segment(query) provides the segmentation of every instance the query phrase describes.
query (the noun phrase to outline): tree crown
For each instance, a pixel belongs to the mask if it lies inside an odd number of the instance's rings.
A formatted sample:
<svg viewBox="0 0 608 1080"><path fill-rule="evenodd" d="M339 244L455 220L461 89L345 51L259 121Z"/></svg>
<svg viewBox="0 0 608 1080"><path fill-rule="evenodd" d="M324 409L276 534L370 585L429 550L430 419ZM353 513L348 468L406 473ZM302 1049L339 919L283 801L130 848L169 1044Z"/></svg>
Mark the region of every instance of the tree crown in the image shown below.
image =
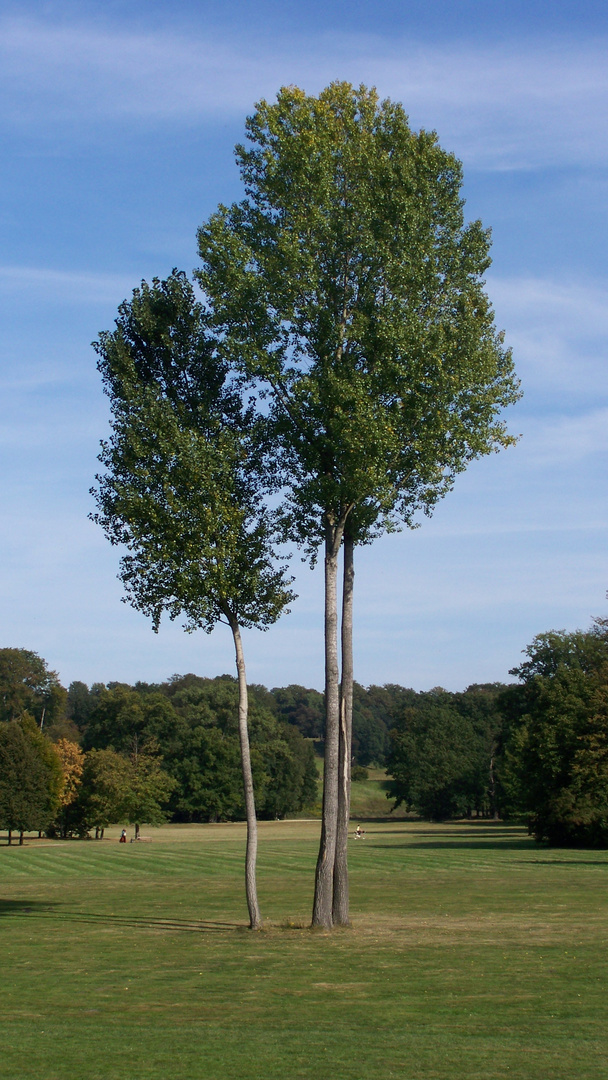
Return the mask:
<svg viewBox="0 0 608 1080"><path fill-rule="evenodd" d="M262 101L247 122L248 145L235 150L247 196L240 203L220 208L199 231L199 250L204 264L196 274L207 296L209 319L221 336L222 349L252 382L270 395L277 436L291 480L283 520L287 533L316 547L328 522L350 519L353 534L360 542L399 519L410 525L417 509L430 510L470 460L512 442L496 414L519 395L510 355L503 347L481 279L489 264L489 234L478 221L464 225L460 162L440 147L434 132L412 132L401 104L378 100L376 91L335 82L316 98L294 87L282 88L273 104Z"/></svg>
<svg viewBox="0 0 608 1080"><path fill-rule="evenodd" d="M258 432L262 423L242 401L225 363L207 335L202 309L184 275L175 271L166 282L155 281L134 291L132 302L122 304L115 332L102 334L96 344L100 368L113 408L112 438L103 444L100 459L105 469L93 491L99 508L93 519L101 524L112 543L125 545L129 552L121 561L121 576L129 602L152 618L156 630L164 610L173 618L185 613L188 629L202 627L209 632L218 620L237 620L241 625L264 627L275 621L292 596L282 563L275 559L257 463Z"/></svg>

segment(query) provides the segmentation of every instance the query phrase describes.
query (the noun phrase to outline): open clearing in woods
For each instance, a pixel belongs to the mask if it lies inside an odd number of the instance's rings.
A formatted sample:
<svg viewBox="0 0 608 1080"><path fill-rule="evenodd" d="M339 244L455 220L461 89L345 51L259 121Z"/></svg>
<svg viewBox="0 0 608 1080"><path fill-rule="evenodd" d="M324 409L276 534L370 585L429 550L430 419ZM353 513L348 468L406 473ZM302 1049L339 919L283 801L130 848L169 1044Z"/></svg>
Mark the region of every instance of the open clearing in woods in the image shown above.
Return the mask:
<svg viewBox="0 0 608 1080"><path fill-rule="evenodd" d="M27 841L25 848L0 846L0 924L2 928L0 1070L3 1080L322 1080L493 1080L497 1078L607 1079L608 1005L608 852L539 848L521 828L496 824L432 825L408 821L370 823L365 840L350 842L353 929L328 934L308 931L319 822L262 822L259 859L260 901L269 927L258 935L247 932L243 883L244 825L172 826L143 831L151 843L119 845L117 828L102 842Z"/></svg>

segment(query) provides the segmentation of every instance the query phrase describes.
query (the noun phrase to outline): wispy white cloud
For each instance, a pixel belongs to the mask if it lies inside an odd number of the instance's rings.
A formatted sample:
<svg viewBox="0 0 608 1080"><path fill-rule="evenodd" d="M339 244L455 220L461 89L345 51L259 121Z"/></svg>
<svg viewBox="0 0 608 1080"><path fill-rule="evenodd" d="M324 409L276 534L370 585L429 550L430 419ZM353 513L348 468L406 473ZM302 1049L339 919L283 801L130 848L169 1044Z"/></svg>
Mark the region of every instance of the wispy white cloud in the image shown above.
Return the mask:
<svg viewBox="0 0 608 1080"><path fill-rule="evenodd" d="M412 41L355 35L248 40L100 30L85 24L56 26L39 20L7 19L0 26L0 86L5 89L4 118L15 122L132 120L147 121L192 121L229 114L241 117L261 95L272 96L281 84L297 82L313 93L336 77L378 85L379 92L404 100L414 123L439 129L443 142L452 143L467 163L494 168L526 167L557 162L603 163L608 155L608 135L596 123L608 104L608 70L606 41L568 43L526 42L519 47L478 45L424 46Z"/></svg>
<svg viewBox="0 0 608 1080"><path fill-rule="evenodd" d="M608 283L601 281L557 281L545 278L518 277L502 278L492 276L488 283L488 289L496 310L498 326L506 328L508 344L512 346L517 367L522 377L524 389L540 391L547 402L567 392L569 400L587 398L597 402L608 395Z"/></svg>
<svg viewBox="0 0 608 1080"><path fill-rule="evenodd" d="M15 266L0 266L0 296L8 297L24 293L66 303L86 304L119 302L123 298L130 295L134 287L139 284L138 280L127 275L102 273L83 271L67 271L50 268Z"/></svg>
<svg viewBox="0 0 608 1080"><path fill-rule="evenodd" d="M573 318L593 331L604 333L608 330L608 283L599 282L563 281L535 277L500 278L492 276L490 280L492 295L504 305L508 303L533 316L550 312L553 320L557 319L561 327L569 325Z"/></svg>
<svg viewBox="0 0 608 1080"><path fill-rule="evenodd" d="M565 416L538 421L532 425L525 439L525 455L527 463L532 463L538 467L549 466L556 468L566 464L571 467L586 458L601 454L608 455L608 406L573 416Z"/></svg>
<svg viewBox="0 0 608 1080"><path fill-rule="evenodd" d="M46 450L46 465L51 460L56 461L65 452L73 454L91 446L96 447L103 431L100 431L103 416L101 407L79 415L72 409L61 408L62 401L50 396L56 386L49 380L36 389L48 389L47 414L50 400L55 408L53 416L46 415L42 408L36 411L30 410L26 417L27 423L27 432L21 420L0 420L0 453L20 450L29 463L36 454ZM11 485L11 476L5 483Z"/></svg>
<svg viewBox="0 0 608 1080"><path fill-rule="evenodd" d="M388 619L403 623L403 613L426 619L433 614L447 619L490 610L505 612L519 605L537 606L559 594L564 603L575 604L583 592L592 593L602 581L598 600L603 599L605 591L605 549L599 533L585 535L586 543L568 545L560 535L522 530L517 533L464 533L449 537L452 547L449 558L440 558L445 551L445 538L421 533L392 538L382 544L384 573L371 574L359 555L358 611L361 619ZM580 564L581 549L585 550L585 562Z"/></svg>

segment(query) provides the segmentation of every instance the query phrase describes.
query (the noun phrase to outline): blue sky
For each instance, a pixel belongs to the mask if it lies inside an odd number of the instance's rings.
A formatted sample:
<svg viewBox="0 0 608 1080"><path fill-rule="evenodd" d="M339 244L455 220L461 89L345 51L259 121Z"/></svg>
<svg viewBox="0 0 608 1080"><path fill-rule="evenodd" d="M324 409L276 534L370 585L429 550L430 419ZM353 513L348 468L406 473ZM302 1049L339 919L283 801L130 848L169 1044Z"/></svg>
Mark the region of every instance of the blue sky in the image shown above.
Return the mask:
<svg viewBox="0 0 608 1080"><path fill-rule="evenodd" d="M522 437L517 447L474 464L420 529L381 539L357 555L355 672L359 681L457 689L476 681L504 680L533 635L546 629L583 627L607 608L608 280L605 257L608 219L608 6L604 3L499 0L353 3L339 2L186 2L29 2L0 4L0 122L3 150L0 174L0 607L3 645L35 649L68 681L160 680L177 671L213 675L234 669L229 631L188 636L168 622L156 637L144 617L120 602L117 553L87 518L99 444L109 419L90 343L115 317L117 305L142 278L197 266L195 231L219 201L229 202L241 194L232 152L255 101L292 82L314 94L336 77L376 85L381 94L403 101L413 126L431 128L464 163L466 214L493 228L493 265L486 284L514 354L525 397L508 415L510 429ZM294 559L299 599L275 629L246 635L249 679L269 685L322 685L322 580Z"/></svg>

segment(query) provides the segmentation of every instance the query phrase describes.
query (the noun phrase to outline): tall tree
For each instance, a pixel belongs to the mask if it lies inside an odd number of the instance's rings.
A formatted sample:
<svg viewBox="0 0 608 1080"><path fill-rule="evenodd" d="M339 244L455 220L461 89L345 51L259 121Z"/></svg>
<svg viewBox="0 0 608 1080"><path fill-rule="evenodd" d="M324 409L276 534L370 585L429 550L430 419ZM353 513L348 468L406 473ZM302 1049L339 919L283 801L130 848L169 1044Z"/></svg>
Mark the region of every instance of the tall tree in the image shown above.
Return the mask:
<svg viewBox="0 0 608 1080"><path fill-rule="evenodd" d="M59 738L53 746L60 762L63 782L59 802L59 810L57 821L62 837L67 835L69 807L74 803L77 798L84 767L84 753L76 743L64 738Z"/></svg>
<svg viewBox="0 0 608 1080"><path fill-rule="evenodd" d="M537 636L526 650L527 660L511 672L519 676L522 685L509 687L500 698L507 728L498 774L502 797L507 812L526 815L537 839L560 844L608 848L608 620L598 620L589 632L551 632Z"/></svg>
<svg viewBox="0 0 608 1080"><path fill-rule="evenodd" d="M130 761L124 756L111 749L92 750L85 754L82 777L76 800L67 808L66 819L66 831L76 831L81 835L86 836L91 828L95 829L96 837L109 825L127 820L128 816L131 789L132 771Z"/></svg>
<svg viewBox="0 0 608 1080"><path fill-rule="evenodd" d="M460 162L440 147L434 132L412 132L401 104L379 100L375 91L335 82L315 98L292 86L281 90L274 105L262 101L247 122L249 145L236 148L246 196L239 204L220 208L199 231L200 279L227 355L238 358L242 373L269 396L282 462L286 496L282 519L287 535L304 544L313 561L322 545L325 551L325 762L322 833L316 877L313 923L327 927L348 921L347 838L352 690L352 607L355 546L403 523L411 526L418 510L429 512L470 461L511 442L496 414L519 395L509 353L504 350L481 279L489 264L489 235L479 221L464 224ZM345 540L341 692L339 682L337 596L338 555Z"/></svg>
<svg viewBox="0 0 608 1080"><path fill-rule="evenodd" d="M19 831L22 844L24 831L45 829L53 818L57 809L63 784L63 779L60 760L49 739L40 732L31 716L23 714L20 720L13 720L0 724L0 827L8 828L10 845L12 831Z"/></svg>
<svg viewBox="0 0 608 1080"><path fill-rule="evenodd" d="M135 826L135 840L139 839L141 823L160 824L167 820L166 804L170 795L176 784L175 780L162 769L159 757L159 747L154 741L150 741L141 748L137 737L133 744L129 760L131 766L128 793L125 805L127 820Z"/></svg>
<svg viewBox="0 0 608 1080"><path fill-rule="evenodd" d="M129 603L152 618L155 631L164 611L173 619L183 615L189 632L201 627L209 633L220 621L230 626L234 641L239 687L239 730L247 822L246 893L252 929L261 923L256 884L257 828L247 721L247 686L241 627L266 627L277 619L292 596L281 565L275 560L256 464L256 428L249 409L243 408L237 386L229 378L229 369L208 335L203 311L185 275L176 271L165 281L142 282L130 302L121 305L115 331L102 334L95 346L113 415L111 440L103 444L100 459L105 469L94 492L99 510L95 517L112 543L126 546L129 553L122 558L120 574Z"/></svg>
<svg viewBox="0 0 608 1080"><path fill-rule="evenodd" d="M89 690L88 686L80 681L74 681L69 684L66 710L68 719L73 723L77 731L81 734L85 731L90 715L96 704L96 695L93 689Z"/></svg>
<svg viewBox="0 0 608 1080"><path fill-rule="evenodd" d="M2 648L0 652L0 720L8 720L17 719L26 712L33 716L39 726L47 726L65 713L66 692L61 685L57 674L49 669L46 661L33 651L20 648Z"/></svg>

